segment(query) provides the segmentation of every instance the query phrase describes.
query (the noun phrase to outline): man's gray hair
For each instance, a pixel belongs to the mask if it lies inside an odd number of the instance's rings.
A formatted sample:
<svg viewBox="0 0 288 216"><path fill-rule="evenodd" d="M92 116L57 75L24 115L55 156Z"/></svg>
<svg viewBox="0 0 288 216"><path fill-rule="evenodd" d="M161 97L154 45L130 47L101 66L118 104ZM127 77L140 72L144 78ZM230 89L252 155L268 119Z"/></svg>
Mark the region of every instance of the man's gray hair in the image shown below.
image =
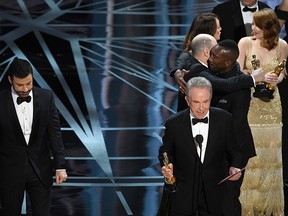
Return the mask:
<svg viewBox="0 0 288 216"><path fill-rule="evenodd" d="M207 88L209 90L211 97L209 98L212 98L213 90L212 91L212 86L211 82L207 79L203 77L194 77L190 79L187 83L186 90L186 94L189 99L190 97L190 92L191 88Z"/></svg>

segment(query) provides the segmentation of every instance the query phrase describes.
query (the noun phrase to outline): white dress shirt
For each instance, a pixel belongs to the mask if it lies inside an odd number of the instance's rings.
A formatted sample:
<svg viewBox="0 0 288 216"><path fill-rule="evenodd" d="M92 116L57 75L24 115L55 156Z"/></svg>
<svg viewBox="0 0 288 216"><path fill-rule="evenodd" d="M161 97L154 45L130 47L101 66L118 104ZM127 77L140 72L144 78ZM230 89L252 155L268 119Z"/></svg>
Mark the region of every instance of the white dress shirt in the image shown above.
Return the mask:
<svg viewBox="0 0 288 216"><path fill-rule="evenodd" d="M17 99L18 95L14 90L12 86L11 88L12 96L18 119L24 136L27 144L28 145L32 128L33 116L33 95L31 90L29 94L31 96L31 100L29 104L25 101L18 105L17 103Z"/></svg>
<svg viewBox="0 0 288 216"><path fill-rule="evenodd" d="M252 25L253 17L252 18L253 13L249 11L245 12L243 12L243 8L246 6L242 5L241 1L238 2L240 2L240 6L243 19L243 21L244 23L247 36L251 36L252 29ZM258 0L255 5L248 7L251 8L256 8L254 7L258 8L255 10L257 11L259 10L258 5Z"/></svg>
<svg viewBox="0 0 288 216"><path fill-rule="evenodd" d="M202 149L201 153L200 150L200 146L195 143L196 144L197 152L200 158L200 152L201 154L201 162L203 163L207 146L208 135L209 127L209 111L204 118L207 117L208 117L208 124L206 123L200 122L194 125L192 123L192 118L196 118L190 110L190 119L192 130L193 137L195 141L196 134L197 135L199 134L203 136Z"/></svg>

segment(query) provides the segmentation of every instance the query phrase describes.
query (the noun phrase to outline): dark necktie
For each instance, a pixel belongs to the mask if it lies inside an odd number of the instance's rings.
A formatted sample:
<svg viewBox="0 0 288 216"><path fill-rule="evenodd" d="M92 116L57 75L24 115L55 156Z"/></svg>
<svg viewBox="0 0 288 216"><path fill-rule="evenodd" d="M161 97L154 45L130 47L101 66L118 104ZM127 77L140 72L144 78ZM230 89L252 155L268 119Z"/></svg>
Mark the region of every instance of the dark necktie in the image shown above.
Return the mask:
<svg viewBox="0 0 288 216"><path fill-rule="evenodd" d="M17 103L18 105L25 101L28 103L31 101L31 96L26 96L28 97L17 97Z"/></svg>
<svg viewBox="0 0 288 216"><path fill-rule="evenodd" d="M246 6L243 8L243 12L245 12L249 11L253 13L254 12L258 9L256 8L258 7L250 8Z"/></svg>
<svg viewBox="0 0 288 216"><path fill-rule="evenodd" d="M206 117L202 119L192 118L192 124L194 125L200 122L207 123L208 123L208 117Z"/></svg>

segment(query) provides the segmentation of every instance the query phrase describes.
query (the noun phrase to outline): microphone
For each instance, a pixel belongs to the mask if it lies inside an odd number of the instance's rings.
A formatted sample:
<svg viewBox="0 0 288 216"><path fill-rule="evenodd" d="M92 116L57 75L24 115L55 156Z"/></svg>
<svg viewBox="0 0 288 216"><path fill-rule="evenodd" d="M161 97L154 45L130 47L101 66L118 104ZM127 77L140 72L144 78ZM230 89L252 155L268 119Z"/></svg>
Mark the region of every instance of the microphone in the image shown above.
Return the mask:
<svg viewBox="0 0 288 216"><path fill-rule="evenodd" d="M198 145L200 149L202 149L203 137L201 134L197 134L195 137L195 141Z"/></svg>
<svg viewBox="0 0 288 216"><path fill-rule="evenodd" d="M201 164L202 160L201 161L202 155L202 150L203 136L201 134L197 134L194 138L194 141L196 145L196 149L198 144L199 148L200 148L199 161L200 162L197 162L199 158L195 157L195 173L194 177L193 192L193 194L195 190L196 192L196 211L196 215L199 215L198 210L198 206L200 190L202 191L204 189L199 189L201 184L201 177L200 177L202 174L202 168ZM198 174L197 174L196 173L196 170L198 170ZM196 179L196 176L198 175L198 177L199 178ZM198 180L197 181L195 185L195 182L196 180ZM193 204L194 206L194 201ZM193 196L194 198L194 195Z"/></svg>

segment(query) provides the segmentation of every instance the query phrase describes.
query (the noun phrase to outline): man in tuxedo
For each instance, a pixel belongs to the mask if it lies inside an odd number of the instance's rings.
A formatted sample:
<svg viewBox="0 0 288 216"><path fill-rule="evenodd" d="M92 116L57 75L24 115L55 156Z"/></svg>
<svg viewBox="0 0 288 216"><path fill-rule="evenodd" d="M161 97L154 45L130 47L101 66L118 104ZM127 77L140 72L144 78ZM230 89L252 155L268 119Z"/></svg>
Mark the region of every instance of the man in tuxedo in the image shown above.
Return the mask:
<svg viewBox="0 0 288 216"><path fill-rule="evenodd" d="M191 78L187 84L186 97L189 108L178 113L168 119L165 125L165 130L163 138L163 144L159 150L159 159L166 152L171 163L165 167L161 159L163 176L168 180L175 176L178 189L173 195L171 206L171 216L202 215L208 215L219 216L223 214L223 199L226 183L216 185L229 174L236 174L229 180L236 180L242 175L239 168L241 157L236 146L233 141L232 124L232 115L221 109L210 107L210 103L212 96L212 85L206 78L200 77ZM227 161L229 161L229 169L227 166ZM202 139L198 139L199 135Z"/></svg>
<svg viewBox="0 0 288 216"><path fill-rule="evenodd" d="M236 42L232 40L225 40L221 41L210 49L210 54L206 61L210 68L202 64L201 60L191 66L189 74L185 75L185 80L200 76L208 79L212 83L213 89L213 95L211 105L224 109L232 114L233 121L232 128L235 135L235 142L240 149L241 155L241 168L245 167L249 159L250 158L256 155L253 139L247 118L250 102L250 88L245 87L237 89L229 90L229 85L227 86L217 81L218 79L223 80L235 79L243 76L243 74L240 70L239 64L236 62L239 55L239 50ZM240 189L243 179L243 174L239 181L232 182L228 183L229 191L226 195L226 202L230 204L232 200L234 208L226 208L226 215L241 215L241 205L238 199L240 193ZM205 55L200 52L197 43L207 41L204 36L203 38L199 38L199 42L195 41L195 47L193 46L194 42L192 40L192 47L199 52L199 56L195 55L197 59L203 59ZM265 74L265 80L273 79L277 79L276 75L272 73ZM235 83L234 87L238 85Z"/></svg>
<svg viewBox="0 0 288 216"><path fill-rule="evenodd" d="M243 37L251 35L252 17L252 13L258 10L265 8L269 8L269 6L261 1L253 0L230 0L214 7L212 12L218 15L220 19L220 23L222 28L220 40L231 39L238 43L239 40Z"/></svg>
<svg viewBox="0 0 288 216"><path fill-rule="evenodd" d="M250 104L251 94L250 89L246 88L229 93L217 92L213 92L212 106L221 108L231 113L233 121L232 130L235 135L235 143L239 146L241 154L241 168L246 167L249 159L256 156L256 152L250 127L249 126L247 118ZM211 49L210 56L208 60L209 69L218 76L225 79L241 75L242 73L238 64L237 59L239 55L239 50L236 42L232 40L223 40ZM244 173L239 180L234 182L229 182L228 185L229 189L226 202L230 202L233 201L234 208L230 209L230 215L241 216L241 204L239 200L240 190L243 181Z"/></svg>
<svg viewBox="0 0 288 216"><path fill-rule="evenodd" d="M61 183L67 179L65 164L64 149L61 136L59 117L55 104L53 94L50 90L41 89L33 86L33 73L31 64L27 60L15 58L10 65L7 72L9 81L12 86L0 93L1 104L0 109L0 169L2 174L0 180L0 192L4 216L17 216L21 215L21 208L25 190L29 196L32 208L33 215L44 216L50 215L51 191L53 178L52 177L52 164L50 152L52 153L55 171L56 183Z"/></svg>

